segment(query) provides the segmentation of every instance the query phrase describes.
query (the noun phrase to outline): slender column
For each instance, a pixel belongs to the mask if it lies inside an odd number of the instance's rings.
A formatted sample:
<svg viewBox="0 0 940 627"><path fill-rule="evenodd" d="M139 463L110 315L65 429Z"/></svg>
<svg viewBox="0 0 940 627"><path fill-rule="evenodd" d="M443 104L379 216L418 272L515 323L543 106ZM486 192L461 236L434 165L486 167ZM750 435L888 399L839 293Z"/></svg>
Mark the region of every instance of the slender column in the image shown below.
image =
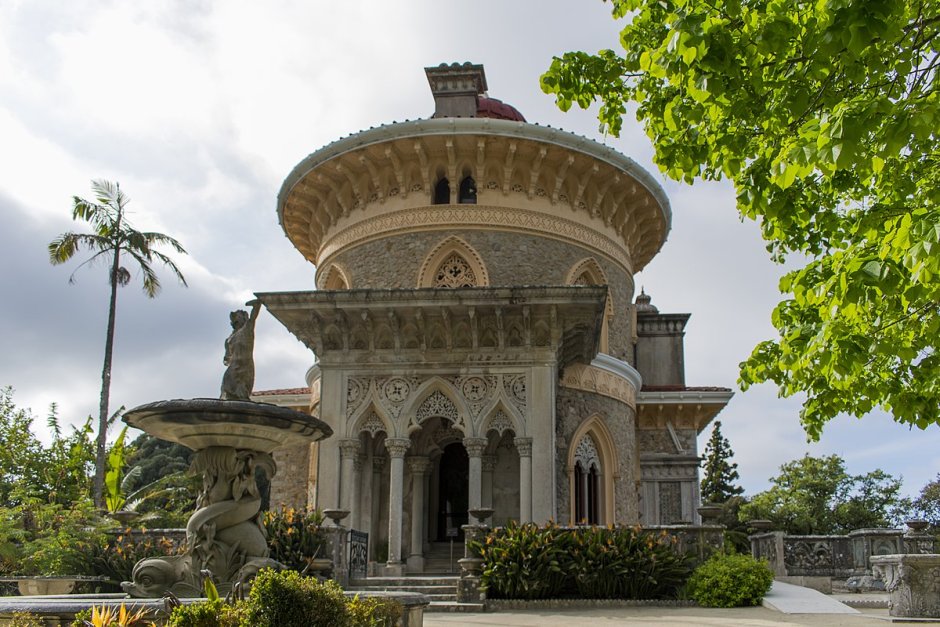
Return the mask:
<svg viewBox="0 0 940 627"><path fill-rule="evenodd" d="M496 463L496 455L485 455L481 457L482 463L482 501L483 507L493 508L493 473Z"/></svg>
<svg viewBox="0 0 940 627"><path fill-rule="evenodd" d="M411 549L408 561L409 570L424 571L423 548L425 536L425 521L426 517L425 498L425 477L431 466L430 460L426 457L412 457L407 460L411 472L412 482L411 540Z"/></svg>
<svg viewBox="0 0 940 627"><path fill-rule="evenodd" d="M390 438L385 440L385 444L390 456L390 478L389 501L389 532L388 567L401 567L401 557L403 490L404 456L410 446L410 438Z"/></svg>
<svg viewBox="0 0 940 627"><path fill-rule="evenodd" d="M485 438L464 438L463 443L468 454L469 460L468 468L469 472L468 499L469 509L476 509L482 507L482 454L488 442ZM480 522L471 516L470 519L470 524L477 524Z"/></svg>
<svg viewBox="0 0 940 627"><path fill-rule="evenodd" d="M358 439L342 439L339 443L341 461L340 492L342 497L341 504L342 509L348 510L351 514L349 518L351 527L355 522L358 508L356 502L358 491L355 464L359 454L360 446Z"/></svg>
<svg viewBox="0 0 940 627"><path fill-rule="evenodd" d="M520 522L524 523L532 521L532 438L526 437L518 437L513 440L519 454L520 492Z"/></svg>
<svg viewBox="0 0 940 627"><path fill-rule="evenodd" d="M382 495L381 486L382 472L385 466L387 458L378 456L373 453L372 462L372 503L371 508L372 514L372 518L370 530L371 536L369 544L372 559L375 560L375 548L379 541L381 517L381 501Z"/></svg>

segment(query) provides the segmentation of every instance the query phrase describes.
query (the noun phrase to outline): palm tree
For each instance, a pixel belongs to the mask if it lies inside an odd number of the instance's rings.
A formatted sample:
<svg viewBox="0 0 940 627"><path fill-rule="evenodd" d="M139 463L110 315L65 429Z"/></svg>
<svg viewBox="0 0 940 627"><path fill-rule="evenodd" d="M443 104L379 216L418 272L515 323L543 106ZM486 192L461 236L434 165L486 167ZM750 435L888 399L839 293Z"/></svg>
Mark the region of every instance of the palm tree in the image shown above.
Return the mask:
<svg viewBox="0 0 940 627"><path fill-rule="evenodd" d="M122 254L134 260L142 276L142 288L149 298L155 297L162 286L151 265L155 260L161 262L174 273L182 285L186 286L185 279L173 261L169 257L155 249L155 245L167 245L180 254L187 253L174 238L160 233L136 231L127 221L126 209L129 199L121 190L119 184L103 180L93 180L92 187L97 203L73 196L73 220L82 219L91 225L93 233L64 232L47 246L52 265L64 264L83 248L94 254L77 267L104 261L109 263L110 296L96 447L96 463L93 493L96 506L103 507L104 482L107 465L106 450L110 386L116 310L117 288L131 282L131 272L122 265ZM70 285L75 282L75 271L69 278Z"/></svg>

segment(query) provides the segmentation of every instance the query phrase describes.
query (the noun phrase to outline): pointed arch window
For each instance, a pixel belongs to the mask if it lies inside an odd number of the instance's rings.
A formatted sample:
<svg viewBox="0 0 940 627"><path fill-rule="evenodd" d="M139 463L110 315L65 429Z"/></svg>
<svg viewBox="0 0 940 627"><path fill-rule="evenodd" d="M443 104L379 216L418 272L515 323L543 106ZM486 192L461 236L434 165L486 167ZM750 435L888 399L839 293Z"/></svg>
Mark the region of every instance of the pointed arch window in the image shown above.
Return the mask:
<svg viewBox="0 0 940 627"><path fill-rule="evenodd" d="M477 191L475 182L473 178L467 175L460 183L458 197L458 202L462 204L476 204L477 200Z"/></svg>
<svg viewBox="0 0 940 627"><path fill-rule="evenodd" d="M442 177L435 186L434 191L433 204L450 204L450 185L448 180L446 177Z"/></svg>
<svg viewBox="0 0 940 627"><path fill-rule="evenodd" d="M585 434L578 443L575 454L574 475L574 488L575 522L579 524L599 524L600 522L601 464L596 443L590 434Z"/></svg>

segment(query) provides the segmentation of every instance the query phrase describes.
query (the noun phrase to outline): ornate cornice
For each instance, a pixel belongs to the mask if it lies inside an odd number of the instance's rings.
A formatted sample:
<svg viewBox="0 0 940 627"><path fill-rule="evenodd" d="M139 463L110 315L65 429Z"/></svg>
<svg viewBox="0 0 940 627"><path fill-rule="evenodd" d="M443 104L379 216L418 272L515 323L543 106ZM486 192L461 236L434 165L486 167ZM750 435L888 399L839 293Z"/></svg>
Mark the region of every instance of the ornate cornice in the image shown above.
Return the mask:
<svg viewBox="0 0 940 627"><path fill-rule="evenodd" d="M513 194L531 203L570 208L574 220L595 221L614 232L630 259L626 266L641 270L663 245L670 227L671 211L665 193L653 177L630 159L602 144L556 129L513 121L479 118L442 118L387 125L363 131L329 145L303 159L285 180L278 197L278 215L285 232L297 249L315 264L332 254L322 249L339 225L355 218L368 207L380 207L389 201L399 206L424 204L430 200L431 188L442 171L451 179L470 174L477 182L479 203L502 204L498 199Z"/></svg>
<svg viewBox="0 0 940 627"><path fill-rule="evenodd" d="M639 373L626 363L604 354L599 354L590 365L580 364L573 364L565 369L561 382L562 387L600 394L620 401L635 409L636 405L636 394L641 384L641 379Z"/></svg>
<svg viewBox="0 0 940 627"><path fill-rule="evenodd" d="M617 263L629 275L633 275L630 253L623 243L619 243L585 224L537 211L494 205L429 205L399 210L367 218L348 227L331 233L324 238L316 261L317 267L331 267L332 257L342 250L384 237L414 231L448 230L458 227L493 229L539 235L591 248Z"/></svg>

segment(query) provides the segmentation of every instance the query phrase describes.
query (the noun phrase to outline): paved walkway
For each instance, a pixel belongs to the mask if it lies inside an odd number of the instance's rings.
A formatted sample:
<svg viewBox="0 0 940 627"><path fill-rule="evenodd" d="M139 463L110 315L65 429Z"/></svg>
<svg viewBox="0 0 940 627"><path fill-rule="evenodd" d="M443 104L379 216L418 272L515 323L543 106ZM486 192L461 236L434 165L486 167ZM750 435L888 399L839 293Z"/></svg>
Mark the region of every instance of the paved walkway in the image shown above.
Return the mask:
<svg viewBox="0 0 940 627"><path fill-rule="evenodd" d="M610 627L645 625L660 627L726 626L771 627L782 625L824 627L885 627L888 610L856 610L814 590L776 582L765 600L765 607L727 609L647 607L607 609L513 611L473 614L425 614L424 625L428 627L451 627L459 625L478 627Z"/></svg>

